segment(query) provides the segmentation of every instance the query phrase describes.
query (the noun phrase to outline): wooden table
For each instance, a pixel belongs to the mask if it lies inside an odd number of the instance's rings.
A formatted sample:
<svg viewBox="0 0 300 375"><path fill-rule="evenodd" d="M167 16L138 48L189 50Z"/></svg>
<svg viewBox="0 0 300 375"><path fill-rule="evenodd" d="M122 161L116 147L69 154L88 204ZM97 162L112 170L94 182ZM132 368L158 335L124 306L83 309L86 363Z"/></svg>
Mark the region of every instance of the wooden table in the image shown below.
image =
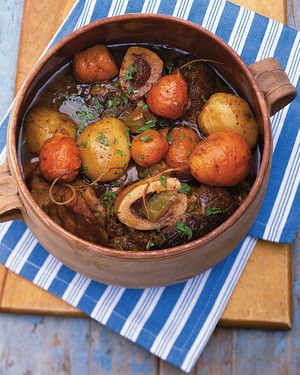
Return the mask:
<svg viewBox="0 0 300 375"><path fill-rule="evenodd" d="M25 321L32 331L28 333L22 347L31 347L32 334L41 329L46 320L51 339L42 342L49 353L49 359L57 349L62 354L62 346L66 352L63 360L58 361L53 358L52 368L58 373L77 373L82 366L70 351L72 346L76 353L85 352L85 356L90 373L95 373L96 369L102 373L147 373L175 374L175 370L161 361L157 372L157 360L127 341L99 326L94 322L81 319L72 320L35 317ZM286 246L275 247L269 244L261 243L253 254L226 311L222 318L222 323L226 325L254 325L290 327L291 323L290 306L290 294L288 289L290 274L290 248ZM18 87L35 59L39 55L50 36L64 17L73 1L52 2L51 12L48 11L50 1L26 0L25 5L20 50L28 52L28 41L34 45L34 49L28 54L21 53L19 59L19 68L16 82ZM13 274L0 267L0 306L3 311L47 313L78 316L79 312ZM274 11L270 14L270 2L244 1L239 0L238 2L281 21L284 13L284 3L280 1L272 2ZM20 320L2 314L0 322L0 330L7 341L12 342L12 332L19 327L21 331ZM211 341L215 345L220 339L224 340L222 344L230 342L231 348L227 348L222 352L223 360L233 347L233 343L226 339L232 334L222 334L229 331L218 330ZM205 358L213 357L213 351L208 348L200 360L199 371L218 369L210 363L205 365ZM81 336L72 338L74 322L78 322L83 334L90 334L91 340ZM5 353L3 358L6 362L4 369L15 367ZM38 373L39 369L51 369L44 362L36 367L34 373ZM15 319L13 328L11 323L2 329L3 321ZM115 354L105 356L105 351L109 351L112 347L115 351ZM275 274L264 272L267 268L275 270ZM40 26L38 39L36 38L37 22ZM266 291L277 298L269 298ZM24 360L25 364L31 359L27 356ZM231 363L224 368L233 367L235 363ZM39 333L40 338L46 339L44 334ZM20 8L20 1L15 1L16 5ZM67 341L62 345L62 337ZM0 344L0 362L2 353ZM66 329L59 329L65 325ZM46 356L41 355L45 361ZM0 375L2 370L0 363ZM271 299L274 303L270 304Z"/></svg>

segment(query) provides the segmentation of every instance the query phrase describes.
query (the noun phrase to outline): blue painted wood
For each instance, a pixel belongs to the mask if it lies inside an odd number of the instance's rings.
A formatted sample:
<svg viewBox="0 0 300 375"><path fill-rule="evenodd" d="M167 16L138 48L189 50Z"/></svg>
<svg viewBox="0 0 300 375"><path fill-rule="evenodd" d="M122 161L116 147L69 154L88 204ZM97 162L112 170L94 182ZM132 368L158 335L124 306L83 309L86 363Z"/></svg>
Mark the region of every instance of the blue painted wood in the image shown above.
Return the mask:
<svg viewBox="0 0 300 375"><path fill-rule="evenodd" d="M17 63L19 40L23 8L23 0L1 0L0 3L0 74L0 118L2 118L6 112L13 98L15 74Z"/></svg>
<svg viewBox="0 0 300 375"><path fill-rule="evenodd" d="M158 367L158 360L142 349L97 323L88 319L29 316L19 316L7 314L0 314L0 375L46 375L50 374L65 375L89 375L100 374L111 375L142 374L178 375L183 373L162 361ZM210 374L275 374L299 375L300 365L300 235L293 249L293 287L294 325L292 330L288 332L255 330L221 329L216 330L198 363L194 373L203 375ZM0 116L2 116L8 107L13 95L14 77L16 67L23 0L0 0ZM300 0L288 0L290 20L300 29L299 18Z"/></svg>

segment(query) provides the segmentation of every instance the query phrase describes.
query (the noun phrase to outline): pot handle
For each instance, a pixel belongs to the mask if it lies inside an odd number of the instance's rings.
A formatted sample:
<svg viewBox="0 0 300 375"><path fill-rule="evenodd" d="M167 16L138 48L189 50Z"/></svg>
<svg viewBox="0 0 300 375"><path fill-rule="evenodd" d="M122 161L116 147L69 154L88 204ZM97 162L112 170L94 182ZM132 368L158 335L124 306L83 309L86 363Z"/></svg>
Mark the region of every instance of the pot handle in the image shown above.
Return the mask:
<svg viewBox="0 0 300 375"><path fill-rule="evenodd" d="M249 68L265 98L269 111L271 117L287 105L296 97L297 93L296 89L291 83L287 75L283 69L278 61L274 58L270 57L254 63L249 66Z"/></svg>
<svg viewBox="0 0 300 375"><path fill-rule="evenodd" d="M21 211L25 209L19 195L16 183L14 179L9 170L7 159L0 166L0 223L12 220L20 220L24 221Z"/></svg>

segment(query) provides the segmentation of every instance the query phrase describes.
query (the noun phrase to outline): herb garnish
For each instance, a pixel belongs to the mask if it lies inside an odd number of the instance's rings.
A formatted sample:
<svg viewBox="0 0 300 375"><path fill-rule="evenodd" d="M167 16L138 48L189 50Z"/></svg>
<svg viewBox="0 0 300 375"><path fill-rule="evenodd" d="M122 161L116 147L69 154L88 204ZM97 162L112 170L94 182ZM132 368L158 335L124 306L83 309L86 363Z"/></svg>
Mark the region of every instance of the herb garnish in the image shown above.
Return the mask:
<svg viewBox="0 0 300 375"><path fill-rule="evenodd" d="M177 222L176 225L176 230L177 232L182 238L185 237L189 240L192 239L193 235L193 233L192 229L185 224L181 222Z"/></svg>
<svg viewBox="0 0 300 375"><path fill-rule="evenodd" d="M141 110L144 111L148 109L148 105L146 103L141 106Z"/></svg>
<svg viewBox="0 0 300 375"><path fill-rule="evenodd" d="M166 187L166 178L167 180L166 176L162 175L161 174L160 179L161 185L164 187Z"/></svg>
<svg viewBox="0 0 300 375"><path fill-rule="evenodd" d="M103 106L96 97L92 97L92 103L94 107L98 110L102 109L103 107Z"/></svg>
<svg viewBox="0 0 300 375"><path fill-rule="evenodd" d="M129 130L127 127L126 132L126 138L127 144L130 149L131 146L131 142Z"/></svg>
<svg viewBox="0 0 300 375"><path fill-rule="evenodd" d="M138 133L141 133L147 130L154 128L156 125L156 120L148 120L147 122L146 120L146 125L142 126L138 129Z"/></svg>
<svg viewBox="0 0 300 375"><path fill-rule="evenodd" d="M133 79L133 75L137 73L137 68L135 66L131 65L128 70L126 74L124 75L124 79L126 82Z"/></svg>
<svg viewBox="0 0 300 375"><path fill-rule="evenodd" d="M185 136L184 133L180 133L179 136L180 139L183 140Z"/></svg>
<svg viewBox="0 0 300 375"><path fill-rule="evenodd" d="M125 157L126 155L127 154L123 151L119 149L114 150L117 151L115 152L121 156Z"/></svg>
<svg viewBox="0 0 300 375"><path fill-rule="evenodd" d="M127 88L127 92L130 94L134 93L134 88L130 86Z"/></svg>
<svg viewBox="0 0 300 375"><path fill-rule="evenodd" d="M167 134L166 133L166 138L169 144L171 145L173 141L173 137L171 135Z"/></svg>
<svg viewBox="0 0 300 375"><path fill-rule="evenodd" d="M203 101L204 102L208 101L207 100L204 94L203 95L202 93L201 98Z"/></svg>
<svg viewBox="0 0 300 375"><path fill-rule="evenodd" d="M108 139L104 134L105 133L101 132L99 134L98 132L98 136L97 140L96 138L97 142L101 143L106 146L109 146L110 143Z"/></svg>
<svg viewBox="0 0 300 375"><path fill-rule="evenodd" d="M166 65L166 69L168 70L168 74L171 74L172 72L175 68L174 63L172 62L168 62Z"/></svg>
<svg viewBox="0 0 300 375"><path fill-rule="evenodd" d="M111 190L106 190L106 191L100 198L102 202L107 209L110 215L113 216L115 212L114 203L117 198L117 195Z"/></svg>
<svg viewBox="0 0 300 375"><path fill-rule="evenodd" d="M88 141L85 140L81 141L80 145L79 143L78 146L79 147L86 148L87 146L87 142Z"/></svg>
<svg viewBox="0 0 300 375"><path fill-rule="evenodd" d="M146 142L150 140L152 140L152 135L144 135L146 136L141 136L140 138L142 142Z"/></svg>
<svg viewBox="0 0 300 375"><path fill-rule="evenodd" d="M184 194L188 194L190 192L191 188L189 184L185 183L181 183L181 187L178 190L178 192Z"/></svg>
<svg viewBox="0 0 300 375"><path fill-rule="evenodd" d="M144 179L147 175L147 173L145 172L140 172L138 176L140 180L141 179Z"/></svg>
<svg viewBox="0 0 300 375"><path fill-rule="evenodd" d="M150 249L150 248L155 246L155 244L153 240L151 239L149 239L146 246L146 249Z"/></svg>
<svg viewBox="0 0 300 375"><path fill-rule="evenodd" d="M223 212L220 208L216 207L209 207L207 210L207 216L211 216L216 215L224 213Z"/></svg>
<svg viewBox="0 0 300 375"><path fill-rule="evenodd" d="M144 160L144 154L140 154L139 158L140 160Z"/></svg>
<svg viewBox="0 0 300 375"><path fill-rule="evenodd" d="M122 103L122 100L119 98L116 98L108 100L107 104L107 108L109 108L116 107Z"/></svg>
<svg viewBox="0 0 300 375"><path fill-rule="evenodd" d="M129 99L127 95L123 93L121 96L122 102L123 100L124 105L128 105Z"/></svg>

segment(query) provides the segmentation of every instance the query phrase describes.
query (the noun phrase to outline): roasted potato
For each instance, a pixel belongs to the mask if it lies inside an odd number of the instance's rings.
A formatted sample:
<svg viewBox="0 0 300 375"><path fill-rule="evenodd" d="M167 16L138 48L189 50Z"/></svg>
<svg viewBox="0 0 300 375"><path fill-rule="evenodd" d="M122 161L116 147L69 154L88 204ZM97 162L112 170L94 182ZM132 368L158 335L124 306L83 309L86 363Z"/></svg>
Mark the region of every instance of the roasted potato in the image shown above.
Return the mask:
<svg viewBox="0 0 300 375"><path fill-rule="evenodd" d="M199 142L192 152L192 153L189 159L190 171L195 179L204 184L212 186L233 186L238 184L245 179L249 172L251 164L251 151L249 146L245 139L237 133L230 131L220 131L208 136L207 138Z"/></svg>
<svg viewBox="0 0 300 375"><path fill-rule="evenodd" d="M154 85L148 93L147 99L147 103L151 111L160 116L170 119L176 119L180 117L185 111L187 107L188 100L188 96L187 85L185 81L180 74L173 74L164 76Z"/></svg>
<svg viewBox="0 0 300 375"><path fill-rule="evenodd" d="M48 139L52 138L57 131L64 133L74 139L76 138L76 125L74 121L68 116L57 111L43 106L35 106L30 110L26 116L24 124L24 131L26 142L26 146L29 151L38 155L41 150L43 145Z"/></svg>
<svg viewBox="0 0 300 375"><path fill-rule="evenodd" d="M213 134L218 131L233 131L241 135L248 143L251 149L256 145L258 136L258 127L256 121L249 105L245 100L235 95L227 93L220 93L222 92L213 94L205 104L198 116L198 125L201 132L205 135Z"/></svg>
<svg viewBox="0 0 300 375"><path fill-rule="evenodd" d="M148 130L143 132L134 138L132 142L131 153L132 157L137 164L141 166L150 166L155 164L162 160L167 151L169 147L168 141L163 134L158 131L154 130Z"/></svg>
<svg viewBox="0 0 300 375"><path fill-rule="evenodd" d="M76 54L73 59L73 73L75 78L78 82L87 83L91 83L105 80L109 80L115 77L118 73L118 68L115 61L108 48L104 45L98 44L84 50Z"/></svg>
<svg viewBox="0 0 300 375"><path fill-rule="evenodd" d="M125 124L119 120L114 118L105 118L86 127L80 135L77 141L77 144L80 149L80 153L82 162L82 168L83 172L88 178L102 182L114 180L124 174L131 158L130 149L129 131Z"/></svg>
<svg viewBox="0 0 300 375"><path fill-rule="evenodd" d="M41 174L47 181L53 181L60 176L61 180L68 182L72 181L77 177L81 164L79 150L74 140L68 136L61 133L58 133L45 142L40 153L40 162L39 166Z"/></svg>
<svg viewBox="0 0 300 375"><path fill-rule="evenodd" d="M175 128L166 136L171 144L167 153L164 158L165 163L171 168L181 168L177 173L178 177L185 178L190 178L190 171L189 158L193 149L200 140L199 136L194 130L187 128Z"/></svg>

